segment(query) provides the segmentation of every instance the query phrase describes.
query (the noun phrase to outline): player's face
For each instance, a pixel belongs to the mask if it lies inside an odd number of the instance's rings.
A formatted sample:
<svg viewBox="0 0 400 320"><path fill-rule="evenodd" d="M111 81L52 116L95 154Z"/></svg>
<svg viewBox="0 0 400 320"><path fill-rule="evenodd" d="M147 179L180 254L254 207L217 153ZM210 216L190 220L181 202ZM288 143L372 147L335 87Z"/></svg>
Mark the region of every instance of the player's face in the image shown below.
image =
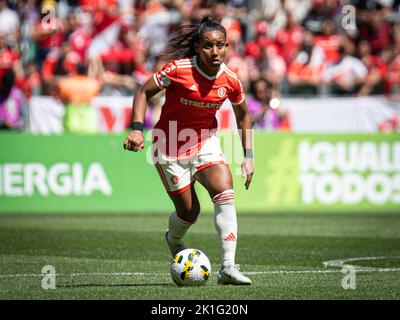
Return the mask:
<svg viewBox="0 0 400 320"><path fill-rule="evenodd" d="M195 47L200 59L200 66L206 73L213 74L217 73L224 59L225 55L227 51L228 44L227 44L225 36L223 32L214 30L215 31L211 31L205 32L199 42Z"/></svg>

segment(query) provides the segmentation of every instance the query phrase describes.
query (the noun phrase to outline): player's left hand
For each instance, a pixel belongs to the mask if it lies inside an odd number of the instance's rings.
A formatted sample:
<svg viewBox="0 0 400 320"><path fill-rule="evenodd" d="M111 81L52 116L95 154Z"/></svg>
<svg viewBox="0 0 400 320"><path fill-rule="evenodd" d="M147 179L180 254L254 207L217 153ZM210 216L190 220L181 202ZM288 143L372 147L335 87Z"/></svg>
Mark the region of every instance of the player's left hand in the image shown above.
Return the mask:
<svg viewBox="0 0 400 320"><path fill-rule="evenodd" d="M252 181L252 177L254 173L254 168L253 159L251 158L244 158L244 159L241 166L242 172L242 177L247 179L246 180L245 184L246 190L248 190L251 182Z"/></svg>
<svg viewBox="0 0 400 320"><path fill-rule="evenodd" d="M125 150L128 150L136 152L144 149L144 138L143 133L139 130L132 130L127 137L124 142L123 146Z"/></svg>

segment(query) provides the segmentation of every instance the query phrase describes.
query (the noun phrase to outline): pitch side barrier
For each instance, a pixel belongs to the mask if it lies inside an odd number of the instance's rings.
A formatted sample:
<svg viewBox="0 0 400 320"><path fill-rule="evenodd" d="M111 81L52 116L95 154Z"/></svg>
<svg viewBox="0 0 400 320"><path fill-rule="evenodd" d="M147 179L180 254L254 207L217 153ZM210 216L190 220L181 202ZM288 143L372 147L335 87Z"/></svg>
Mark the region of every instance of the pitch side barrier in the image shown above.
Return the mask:
<svg viewBox="0 0 400 320"><path fill-rule="evenodd" d="M372 212L383 211L400 212L400 134L298 134L277 132L273 133L256 131L254 137L255 172L249 191L245 190L240 168L242 152L238 135L231 132L220 133L221 144L234 177L235 201L239 214L253 213L329 211L340 212ZM124 151L122 147L126 134L110 135L74 135L70 134L43 136L22 133L0 132L0 213L170 213L173 208L156 170L150 161L149 141L144 151L139 153ZM203 212L211 213L213 209L207 193L201 186L196 185Z"/></svg>
<svg viewBox="0 0 400 320"><path fill-rule="evenodd" d="M275 130L278 126L282 129L282 119L289 119L291 131L298 133L317 133L321 132L338 133L370 133L394 131L400 131L400 103L383 96L376 96L372 97L283 98L279 100L275 99L275 103L271 107L279 108L270 112L262 124L266 130ZM39 134L60 134L67 132L78 134L85 134L108 133L119 134L125 131L129 126L131 117L132 97L117 97L101 96L93 98L90 105L76 105L72 104L64 105L58 100L51 97L41 96L33 96L29 101L27 128L29 132ZM236 121L232 106L227 98L216 114L220 129L236 129ZM155 120L150 107L146 121L147 126Z"/></svg>

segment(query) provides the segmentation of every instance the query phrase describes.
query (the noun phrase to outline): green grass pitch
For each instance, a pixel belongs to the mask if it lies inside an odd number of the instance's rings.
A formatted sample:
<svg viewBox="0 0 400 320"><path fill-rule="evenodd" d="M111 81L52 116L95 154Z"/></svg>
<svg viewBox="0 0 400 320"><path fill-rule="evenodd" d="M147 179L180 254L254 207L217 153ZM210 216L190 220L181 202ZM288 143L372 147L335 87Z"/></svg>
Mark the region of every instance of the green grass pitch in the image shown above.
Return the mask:
<svg viewBox="0 0 400 320"><path fill-rule="evenodd" d="M220 258L218 242L211 215L200 216L198 222L189 231L186 237L186 245L206 252L212 264L212 274L205 287L191 288L177 288L169 275L169 257L164 238L168 215L7 215L0 215L0 299L142 299L149 300L182 299L214 300L241 299L261 300L272 299L400 299L400 215L380 213L372 214L338 213L293 214L238 214L239 238L237 252L237 262L255 284L247 287L219 286L216 279ZM342 281L346 274L342 273L340 266L324 266L324 261L337 260L360 267L356 274L355 289L343 290ZM41 270L44 265L53 265L56 271L56 289L43 290Z"/></svg>

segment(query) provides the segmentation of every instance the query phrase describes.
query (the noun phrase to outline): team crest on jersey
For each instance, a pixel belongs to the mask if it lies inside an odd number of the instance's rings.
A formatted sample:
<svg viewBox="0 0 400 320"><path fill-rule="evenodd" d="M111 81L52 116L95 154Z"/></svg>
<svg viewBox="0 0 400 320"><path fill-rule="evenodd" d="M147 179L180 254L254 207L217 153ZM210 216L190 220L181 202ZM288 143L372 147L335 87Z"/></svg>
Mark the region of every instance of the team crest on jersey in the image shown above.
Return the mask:
<svg viewBox="0 0 400 320"><path fill-rule="evenodd" d="M224 87L220 87L217 92L217 93L220 98L224 98L226 95L226 89Z"/></svg>
<svg viewBox="0 0 400 320"><path fill-rule="evenodd" d="M179 180L178 176L174 175L173 176L172 175L170 179L171 181L175 186L177 184Z"/></svg>

